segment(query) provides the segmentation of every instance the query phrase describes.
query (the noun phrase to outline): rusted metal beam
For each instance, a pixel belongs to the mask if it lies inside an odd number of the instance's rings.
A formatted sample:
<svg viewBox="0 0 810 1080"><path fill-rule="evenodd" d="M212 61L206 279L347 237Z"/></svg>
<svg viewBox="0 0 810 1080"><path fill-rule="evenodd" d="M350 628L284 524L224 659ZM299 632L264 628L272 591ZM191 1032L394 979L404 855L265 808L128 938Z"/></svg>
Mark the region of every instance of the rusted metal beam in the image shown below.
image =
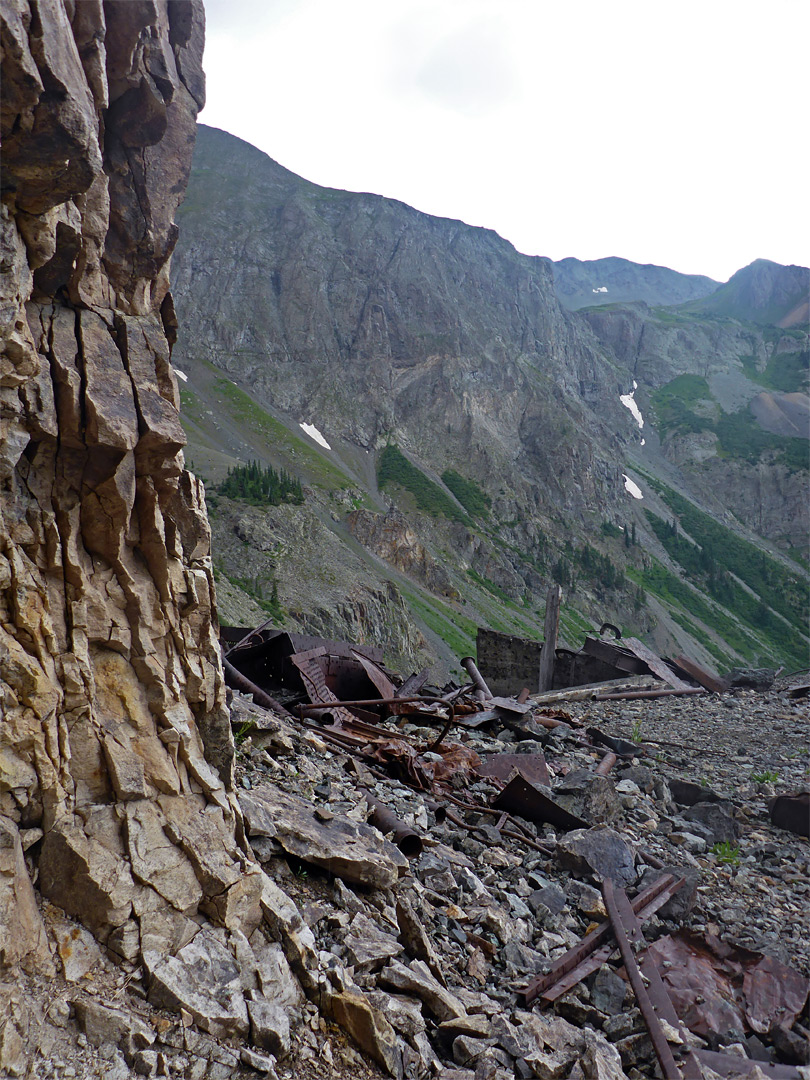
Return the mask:
<svg viewBox="0 0 810 1080"><path fill-rule="evenodd" d="M612 879L604 879L602 886L602 894L631 986L649 1034L657 1058L659 1062L664 1080L683 1080L682 1074L676 1063L659 1018L649 995L640 969L637 963L631 942L622 919L621 909L617 903L617 897L622 890L616 890Z"/></svg>
<svg viewBox="0 0 810 1080"><path fill-rule="evenodd" d="M536 977L520 992L526 1004L530 1004L539 996L552 1001L559 993L548 996L564 977L575 970L611 938L612 931L610 922L604 922L565 954L557 959L546 974ZM665 903L684 884L684 878L676 879L671 873L660 877L630 901L633 909L642 920L646 920ZM601 962L596 967L579 975L566 989L574 985L591 970L597 970ZM615 950L615 944L611 943L608 955Z"/></svg>
<svg viewBox="0 0 810 1080"><path fill-rule="evenodd" d="M674 658L674 663L681 669L708 691L716 693L723 693L726 688L726 684L720 679L709 672L693 661L681 655Z"/></svg>
<svg viewBox="0 0 810 1080"><path fill-rule="evenodd" d="M555 584L548 591L546 602L544 629L544 639L540 654L538 677L538 692L542 693L551 689L553 683L555 658L559 625L560 606L562 593L560 586Z"/></svg>

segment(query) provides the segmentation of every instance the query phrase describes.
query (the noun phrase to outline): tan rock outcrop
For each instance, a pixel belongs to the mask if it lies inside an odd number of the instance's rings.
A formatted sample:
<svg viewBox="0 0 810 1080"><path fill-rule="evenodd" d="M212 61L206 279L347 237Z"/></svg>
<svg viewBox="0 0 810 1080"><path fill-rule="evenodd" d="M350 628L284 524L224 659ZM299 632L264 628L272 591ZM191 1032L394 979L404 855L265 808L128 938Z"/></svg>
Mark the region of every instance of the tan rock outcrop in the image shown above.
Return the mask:
<svg viewBox="0 0 810 1080"><path fill-rule="evenodd" d="M38 828L45 836L28 856L39 864L39 888L124 960L180 952L195 937L206 912L216 922L254 930L261 917L259 872L237 840L238 807L229 793L233 750L215 631L214 591L203 487L184 469L178 388L169 357L176 330L167 269L178 231L173 217L185 190L204 85L201 64L204 19L201 0L166 0L105 4L98 0L9 0L2 8L2 279L0 283L0 816L0 965L51 960L16 830Z"/></svg>

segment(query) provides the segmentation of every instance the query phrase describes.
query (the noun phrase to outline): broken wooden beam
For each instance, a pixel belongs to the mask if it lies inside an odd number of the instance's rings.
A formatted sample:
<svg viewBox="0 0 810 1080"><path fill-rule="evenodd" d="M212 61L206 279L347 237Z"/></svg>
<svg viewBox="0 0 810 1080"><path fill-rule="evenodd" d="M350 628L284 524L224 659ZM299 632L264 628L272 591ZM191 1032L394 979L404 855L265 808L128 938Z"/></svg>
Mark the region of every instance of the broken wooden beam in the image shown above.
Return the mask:
<svg viewBox="0 0 810 1080"><path fill-rule="evenodd" d="M632 637L622 639L625 646L637 657L646 663L651 672L675 689L684 690L690 688L688 684L679 678L664 661L640 640Z"/></svg>
<svg viewBox="0 0 810 1080"><path fill-rule="evenodd" d="M561 597L562 593L560 586L555 584L549 590L547 595L544 628L544 641L541 649L538 678L538 692L543 692L551 689L554 675L554 665L557 643Z"/></svg>
<svg viewBox="0 0 810 1080"><path fill-rule="evenodd" d="M693 661L680 655L674 658L674 663L682 670L708 691L716 693L723 693L727 688L724 682Z"/></svg>

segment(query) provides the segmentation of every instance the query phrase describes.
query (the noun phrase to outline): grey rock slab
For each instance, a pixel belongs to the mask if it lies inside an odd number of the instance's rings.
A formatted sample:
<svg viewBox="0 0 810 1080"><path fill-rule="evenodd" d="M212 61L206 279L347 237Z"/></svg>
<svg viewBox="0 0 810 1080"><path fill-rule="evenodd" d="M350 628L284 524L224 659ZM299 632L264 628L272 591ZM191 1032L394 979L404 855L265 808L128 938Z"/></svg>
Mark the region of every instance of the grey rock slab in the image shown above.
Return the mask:
<svg viewBox="0 0 810 1080"><path fill-rule="evenodd" d="M176 909L187 916L196 912L203 893L192 866L187 857L169 838L164 830L166 819L159 807L146 799L126 804L126 834L133 875L136 879L151 886Z"/></svg>
<svg viewBox="0 0 810 1080"><path fill-rule="evenodd" d="M395 1031L383 1014L373 1006L367 997L357 989L349 988L335 994L330 994L324 1004L329 1015L350 1034L360 1047L397 1080L403 1079L402 1051ZM417 1037L424 1036L424 1032L418 1032Z"/></svg>
<svg viewBox="0 0 810 1080"><path fill-rule="evenodd" d="M161 958L152 953L143 955L149 981L148 998L154 1005L178 1010L183 1007L190 1013L200 1028L216 1038L247 1035L249 1028L248 1011L241 988L241 974L239 966L230 952L209 930L203 930L175 956Z"/></svg>
<svg viewBox="0 0 810 1080"><path fill-rule="evenodd" d="M394 961L382 970L380 977L381 984L413 995L421 999L430 1012L439 1020L446 1020L464 1015L466 1010L460 1000L437 981L431 973L427 965L420 961L414 961L407 967L398 961Z"/></svg>
<svg viewBox="0 0 810 1080"><path fill-rule="evenodd" d="M632 850L619 833L607 827L598 826L587 830L575 830L558 839L556 854L560 865L578 875L593 877L599 880L610 879L622 887L632 884L637 878Z"/></svg>
<svg viewBox="0 0 810 1080"><path fill-rule="evenodd" d="M351 923L343 942L349 961L358 970L373 970L381 967L384 963L403 952L403 947L393 936L382 931L375 922L362 913L357 913Z"/></svg>
<svg viewBox="0 0 810 1080"><path fill-rule="evenodd" d="M277 1057L286 1057L290 1051L290 1023L287 1011L278 1004L259 998L248 1002L247 1007L250 1020L251 1041L257 1046L269 1051Z"/></svg>
<svg viewBox="0 0 810 1080"><path fill-rule="evenodd" d="M425 1031L426 1023L422 1014L421 1003L417 1000L399 995L392 995L379 990L371 990L366 995L370 1003L379 1010L396 1030L406 1036L412 1036L421 1031Z"/></svg>
<svg viewBox="0 0 810 1080"><path fill-rule="evenodd" d="M563 780L554 787L553 794L554 801L575 816L594 825L616 822L621 819L623 810L621 801L616 792L615 786L610 777L601 776L588 769L576 769L566 775Z"/></svg>
<svg viewBox="0 0 810 1080"><path fill-rule="evenodd" d="M131 1040L137 1038L140 1048L144 1049L154 1043L157 1034L150 1026L127 1010L115 1009L88 998L79 998L73 1002L78 1022L89 1043L96 1047L108 1044L120 1047L126 1054L131 1048Z"/></svg>
<svg viewBox="0 0 810 1080"><path fill-rule="evenodd" d="M373 827L336 815L327 822L319 820L314 804L265 784L256 789L239 793L240 804L246 820L249 835L272 835L288 854L324 869L348 882L372 888L390 889L408 868L408 859Z"/></svg>
<svg viewBox="0 0 810 1080"><path fill-rule="evenodd" d="M641 890L651 885L662 875L671 874L678 878L685 878L684 883L681 887L658 912L659 917L681 922L691 913L697 900L697 890L701 880L701 874L699 870L693 867L689 867L672 864L667 864L659 869L647 868L638 884Z"/></svg>
<svg viewBox="0 0 810 1080"><path fill-rule="evenodd" d="M280 1005L296 1007L303 1003L304 995L300 984L293 974L281 945L267 940L260 930L251 935L250 943L255 960L258 985L263 997Z"/></svg>
<svg viewBox="0 0 810 1080"><path fill-rule="evenodd" d="M604 1013L614 1015L621 1012L627 993L628 987L624 980L609 966L603 964L596 974L590 989L590 1001L592 1006Z"/></svg>
<svg viewBox="0 0 810 1080"><path fill-rule="evenodd" d="M588 1031L585 1038L585 1045L577 1061L568 1076L568 1080L627 1080L619 1052L600 1034Z"/></svg>
<svg viewBox="0 0 810 1080"><path fill-rule="evenodd" d="M681 815L684 820L702 825L709 844L724 843L734 843L740 835L740 826L731 813L731 804L718 802L700 802L684 810Z"/></svg>
<svg viewBox="0 0 810 1080"><path fill-rule="evenodd" d="M34 891L27 871L20 834L15 823L5 817L0 817L0 957L3 963L11 966L23 959L44 971L54 971L48 948L47 937L37 905Z"/></svg>

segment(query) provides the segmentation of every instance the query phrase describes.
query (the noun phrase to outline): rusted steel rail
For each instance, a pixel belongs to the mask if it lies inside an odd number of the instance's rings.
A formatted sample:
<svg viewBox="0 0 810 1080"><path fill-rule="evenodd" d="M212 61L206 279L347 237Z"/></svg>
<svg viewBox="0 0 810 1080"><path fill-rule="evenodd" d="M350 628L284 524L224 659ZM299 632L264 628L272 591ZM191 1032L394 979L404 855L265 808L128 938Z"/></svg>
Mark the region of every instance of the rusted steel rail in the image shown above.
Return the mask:
<svg viewBox="0 0 810 1080"><path fill-rule="evenodd" d="M643 976L636 960L632 944L622 918L622 913L616 897L622 895L621 890L616 890L612 879L606 879L602 885L603 898L636 1001L645 1023L665 1080L684 1080L676 1062L655 1007L648 992ZM637 946L639 938L633 933Z"/></svg>
<svg viewBox="0 0 810 1080"><path fill-rule="evenodd" d="M526 1004L531 1004L538 996L550 1002L577 983L591 971L601 966L602 960L573 977L588 958L603 946L610 945L606 957L615 950L615 943L609 941L613 934L610 921L604 923L585 937L580 943L555 961L549 972L534 979L520 992ZM684 878L676 879L671 873L662 876L631 900L631 907L643 921L649 918L684 884ZM563 990L557 991L557 987L568 976L572 977Z"/></svg>

